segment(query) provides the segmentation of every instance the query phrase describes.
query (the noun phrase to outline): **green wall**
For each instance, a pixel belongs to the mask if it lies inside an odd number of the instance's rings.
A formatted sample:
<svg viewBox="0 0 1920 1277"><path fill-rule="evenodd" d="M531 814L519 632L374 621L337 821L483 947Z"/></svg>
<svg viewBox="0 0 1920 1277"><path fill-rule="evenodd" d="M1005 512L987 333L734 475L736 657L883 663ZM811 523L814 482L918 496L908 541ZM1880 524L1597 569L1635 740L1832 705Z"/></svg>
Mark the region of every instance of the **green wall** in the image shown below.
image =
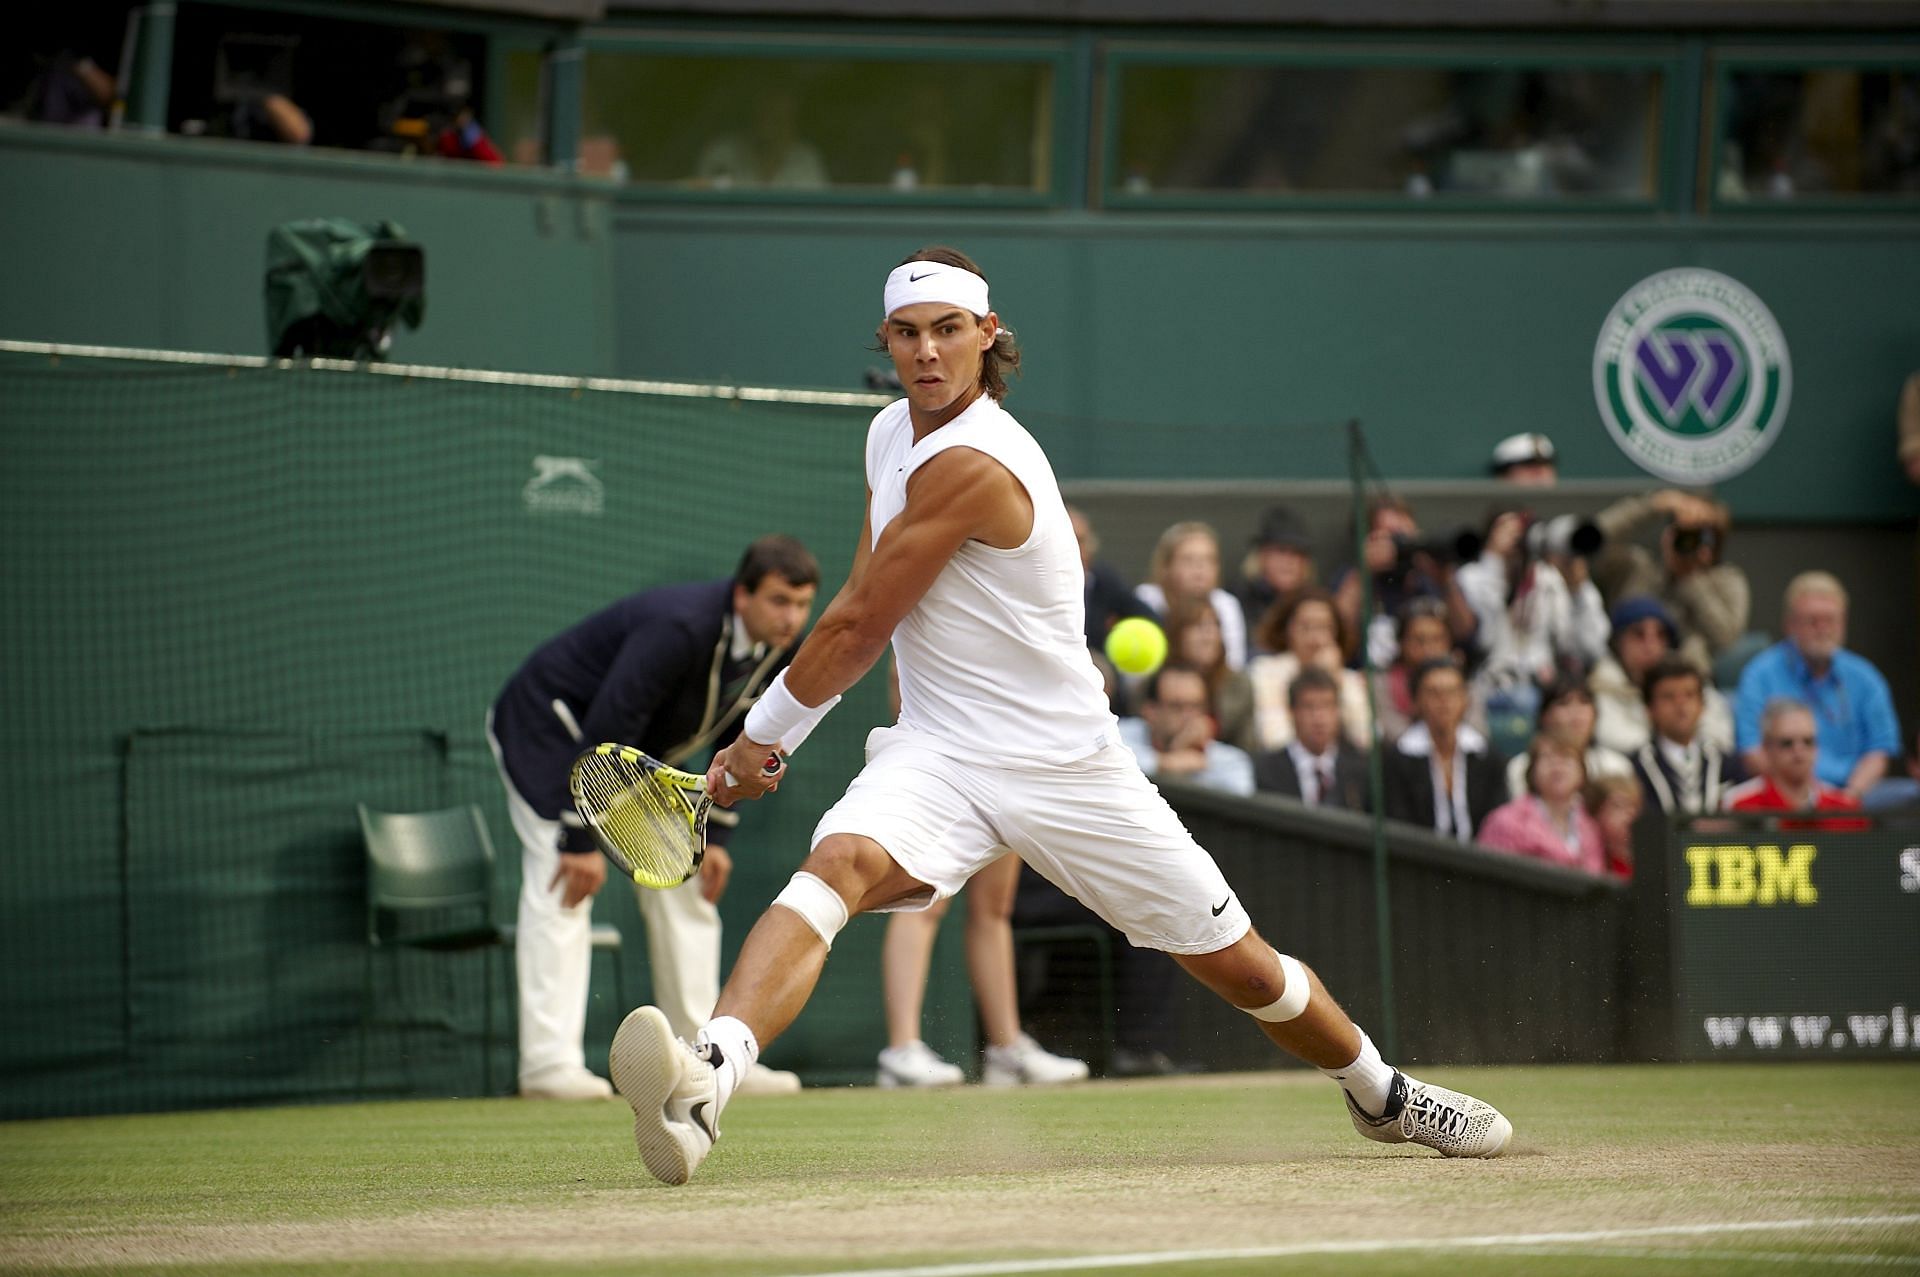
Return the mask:
<svg viewBox="0 0 1920 1277"><path fill-rule="evenodd" d="M1793 362L1793 399L1781 439L1752 470L1720 488L1742 518L1855 522L1910 519L1920 504L1894 463L1894 403L1903 380L1920 364L1920 218L1838 221L1820 216L1557 218L1350 217L884 213L661 209L623 204L617 220L617 361L623 374L860 387L863 370L886 361L868 349L885 271L920 244L948 241L966 249L988 272L1002 319L1019 332L1027 365L1010 406L1044 437L1062 477L1307 480L1345 477L1345 450L1328 427L1359 417L1388 478L1480 478L1493 441L1519 430L1546 431L1562 449L1564 475L1586 479L1645 478L1611 440L1594 406L1591 366L1595 340L1614 302L1647 275L1691 265L1728 273L1759 294L1783 327Z"/></svg>
<svg viewBox="0 0 1920 1277"><path fill-rule="evenodd" d="M0 355L0 703L0 1024L0 1116L277 1101L351 1094L356 1080L365 938L363 857L353 805L408 811L479 801L501 852L496 904L510 921L520 862L482 725L498 689L537 643L622 594L654 584L726 576L750 538L785 530L816 549L830 589L848 570L861 521L863 412L299 369L200 367ZM751 808L738 834L735 878L722 907L729 954L805 853L811 827L859 768L864 735L886 715L884 686L869 677L809 743L777 800ZM479 1088L480 966L420 956L379 974L380 1026L371 1042L373 1093L473 1093ZM837 945L817 1011L768 1053L816 1082L867 1079L884 1040L877 965L881 920L861 919ZM928 1039L960 1059L973 1043L973 1019L957 957L946 953L928 996ZM540 500L535 457L584 458L598 486L599 506ZM628 995L647 998L645 947L631 890L612 885L595 912L624 929ZM587 1059L600 1068L618 1014L604 958L597 964ZM723 491L699 482L715 439L752 438L754 461L731 469ZM510 1080L512 1052L499 1047L493 1078Z"/></svg>
<svg viewBox="0 0 1920 1277"><path fill-rule="evenodd" d="M611 243L606 188L539 173L499 173L444 163L406 165L374 157L248 143L84 134L60 129L0 126L0 232L7 285L0 292L0 338L251 354L268 354L262 286L267 232L282 221L319 216L398 221L426 249L427 309L422 328L395 332L393 360L483 368L605 374L613 369Z"/></svg>
<svg viewBox="0 0 1920 1277"><path fill-rule="evenodd" d="M200 140L99 137L0 127L0 232L6 233L9 288L0 293L0 337L252 353L265 350L260 274L265 230L285 219L324 214L397 219L428 249L428 311L422 329L396 335L395 360L546 372L857 389L883 357L866 349L886 268L924 242L953 241L980 259L1028 358L1013 406L1047 442L1060 473L1070 478L1342 478L1345 455L1326 427L1359 417L1389 478L1477 478L1492 440L1522 429L1545 430L1560 444L1570 478L1641 478L1602 426L1590 390L1593 343L1613 302L1646 275L1688 264L1726 272L1755 290L1783 326L1793 361L1793 401L1779 444L1721 491L1745 518L1888 522L1912 517L1917 502L1892 462L1893 399L1920 358L1920 217L1844 217L1808 212L1671 216L1201 214L833 209L644 202L593 181Z"/></svg>

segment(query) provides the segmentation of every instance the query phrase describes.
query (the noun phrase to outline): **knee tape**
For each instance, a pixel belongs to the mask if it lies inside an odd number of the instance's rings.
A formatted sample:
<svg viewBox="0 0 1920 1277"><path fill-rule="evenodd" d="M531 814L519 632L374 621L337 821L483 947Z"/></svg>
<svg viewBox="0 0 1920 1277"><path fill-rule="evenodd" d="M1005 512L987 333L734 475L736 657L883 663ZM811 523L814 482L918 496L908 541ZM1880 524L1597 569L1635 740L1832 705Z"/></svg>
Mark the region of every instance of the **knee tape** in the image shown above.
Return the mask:
<svg viewBox="0 0 1920 1277"><path fill-rule="evenodd" d="M834 938L849 920L848 907L836 891L819 877L803 870L796 872L772 902L797 914L822 940L830 950Z"/></svg>
<svg viewBox="0 0 1920 1277"><path fill-rule="evenodd" d="M1310 995L1310 983L1304 966L1294 958L1274 951L1284 976L1284 987L1280 998L1267 1006L1255 1008L1242 1008L1258 1020L1274 1023L1291 1021L1303 1013L1307 1007Z"/></svg>

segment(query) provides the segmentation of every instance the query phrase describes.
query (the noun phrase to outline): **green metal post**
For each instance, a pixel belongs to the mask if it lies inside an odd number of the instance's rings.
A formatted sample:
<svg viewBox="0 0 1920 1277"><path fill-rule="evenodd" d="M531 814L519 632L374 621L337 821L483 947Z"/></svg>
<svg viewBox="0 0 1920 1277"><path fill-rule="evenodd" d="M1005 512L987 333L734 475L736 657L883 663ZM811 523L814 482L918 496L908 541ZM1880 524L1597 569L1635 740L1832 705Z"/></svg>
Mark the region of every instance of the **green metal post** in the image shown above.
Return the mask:
<svg viewBox="0 0 1920 1277"><path fill-rule="evenodd" d="M135 54L135 66L129 102L129 123L138 130L156 133L165 131L170 90L171 67L176 5L172 0L157 0L134 11L139 33Z"/></svg>
<svg viewBox="0 0 1920 1277"><path fill-rule="evenodd" d="M1378 1045L1386 1059L1398 1058L1399 1051L1391 937L1392 931L1384 808L1383 752L1377 728L1372 731L1368 749L1371 813L1373 875L1381 1010ZM1365 545L1368 534L1365 489L1368 453L1359 420L1348 421L1355 563L1362 589L1360 615L1362 669L1368 696L1370 724L1378 724L1374 672L1366 633L1374 604L1371 572L1366 567Z"/></svg>
<svg viewBox="0 0 1920 1277"><path fill-rule="evenodd" d="M584 74L584 50L577 36L569 35L553 46L547 54L546 147L547 161L550 166L571 172L577 170L582 129Z"/></svg>

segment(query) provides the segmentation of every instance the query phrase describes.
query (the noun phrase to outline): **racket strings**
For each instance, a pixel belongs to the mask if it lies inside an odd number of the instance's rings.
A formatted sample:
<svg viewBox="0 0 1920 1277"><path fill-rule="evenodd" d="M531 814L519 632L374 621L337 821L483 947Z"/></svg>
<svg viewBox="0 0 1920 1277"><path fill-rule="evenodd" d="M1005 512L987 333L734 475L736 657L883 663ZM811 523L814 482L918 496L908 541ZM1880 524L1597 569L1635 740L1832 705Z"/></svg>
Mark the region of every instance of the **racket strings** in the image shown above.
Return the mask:
<svg viewBox="0 0 1920 1277"><path fill-rule="evenodd" d="M687 806L679 794L649 772L603 755L579 770L578 807L601 835L604 844L639 882L672 885L685 880L697 852Z"/></svg>

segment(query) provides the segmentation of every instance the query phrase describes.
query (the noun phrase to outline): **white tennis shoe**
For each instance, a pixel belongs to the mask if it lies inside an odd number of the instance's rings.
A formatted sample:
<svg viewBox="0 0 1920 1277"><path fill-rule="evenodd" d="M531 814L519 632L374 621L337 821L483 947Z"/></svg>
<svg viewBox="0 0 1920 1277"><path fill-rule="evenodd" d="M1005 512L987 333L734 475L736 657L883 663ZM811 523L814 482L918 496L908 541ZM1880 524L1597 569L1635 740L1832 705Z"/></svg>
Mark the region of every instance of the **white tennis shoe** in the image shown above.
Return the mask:
<svg viewBox="0 0 1920 1277"><path fill-rule="evenodd" d="M615 1035L609 1059L613 1083L635 1113L634 1138L643 1161L653 1176L670 1185L684 1184L709 1153L718 1136L717 1123L718 1098L715 1071L705 1058L673 1034L664 1014L656 1007L642 1006L628 1015Z"/></svg>
<svg viewBox="0 0 1920 1277"><path fill-rule="evenodd" d="M1366 1138L1385 1143L1417 1143L1434 1149L1447 1157L1495 1158L1505 1153L1514 1132L1510 1121L1491 1105L1465 1094L1416 1081L1396 1070L1386 1109L1378 1118L1365 1113L1349 1094L1344 1093L1355 1129Z"/></svg>
<svg viewBox="0 0 1920 1277"><path fill-rule="evenodd" d="M964 1082L964 1072L960 1067L943 1059L922 1041L916 1040L897 1047L888 1047L879 1053L876 1083L883 1088L947 1086Z"/></svg>
<svg viewBox="0 0 1920 1277"><path fill-rule="evenodd" d="M1083 1080L1089 1076L1089 1066L1085 1061L1049 1053L1027 1034L1021 1033L1013 1044L1006 1046L987 1045L983 1057L982 1084L989 1086L1007 1086L1033 1084L1049 1084Z"/></svg>

